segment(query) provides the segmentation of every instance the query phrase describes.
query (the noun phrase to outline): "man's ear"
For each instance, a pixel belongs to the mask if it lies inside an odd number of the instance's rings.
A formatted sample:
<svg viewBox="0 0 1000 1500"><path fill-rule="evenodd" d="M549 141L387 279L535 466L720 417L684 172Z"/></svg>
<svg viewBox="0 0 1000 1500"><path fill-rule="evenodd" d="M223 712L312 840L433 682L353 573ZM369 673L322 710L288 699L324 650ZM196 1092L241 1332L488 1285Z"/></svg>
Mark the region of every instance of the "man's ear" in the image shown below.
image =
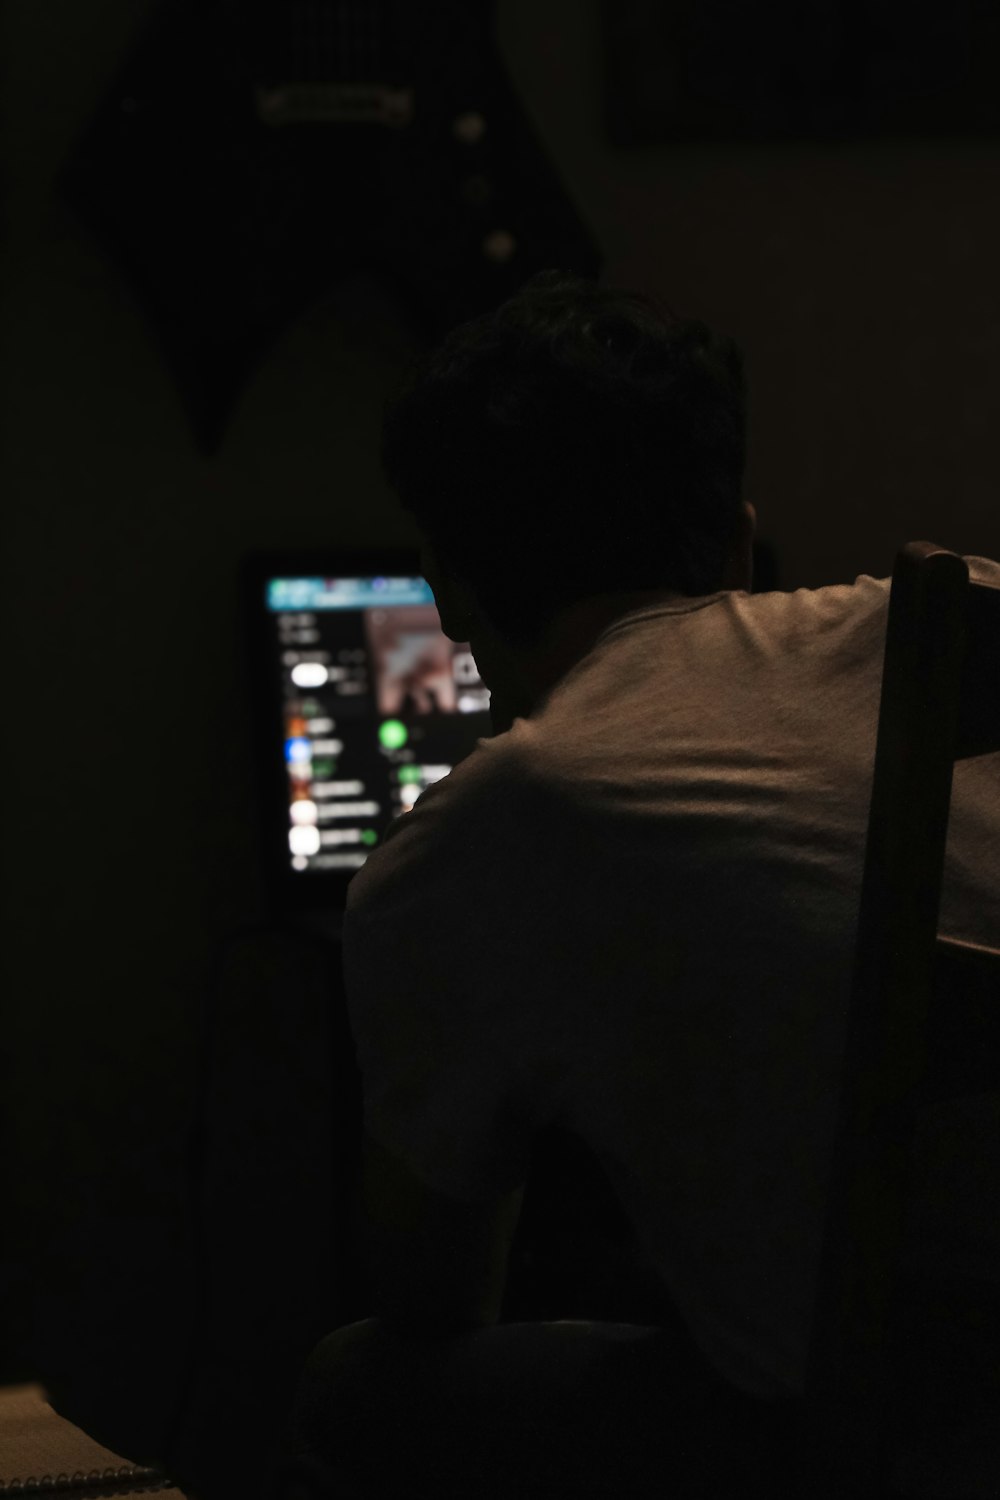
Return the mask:
<svg viewBox="0 0 1000 1500"><path fill-rule="evenodd" d="M442 630L446 637L456 644L469 642L468 620L461 612L454 599L449 596L447 586L436 588L432 585Z"/></svg>
<svg viewBox="0 0 1000 1500"><path fill-rule="evenodd" d="M462 586L446 576L430 544L425 539L421 545L420 559L423 575L433 591L441 623L442 630L446 637L456 643L463 644L469 641L469 616L472 606Z"/></svg>

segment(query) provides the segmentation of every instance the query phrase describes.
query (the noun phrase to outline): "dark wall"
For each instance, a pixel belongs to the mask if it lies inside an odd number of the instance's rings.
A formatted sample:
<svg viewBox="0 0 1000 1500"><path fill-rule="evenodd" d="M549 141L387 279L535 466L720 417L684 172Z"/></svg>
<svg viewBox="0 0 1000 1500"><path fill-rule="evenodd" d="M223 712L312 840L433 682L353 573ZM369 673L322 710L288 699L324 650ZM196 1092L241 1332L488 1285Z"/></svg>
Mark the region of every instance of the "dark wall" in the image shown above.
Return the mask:
<svg viewBox="0 0 1000 1500"><path fill-rule="evenodd" d="M52 189L52 180L148 6L108 0L100 4L9 7L5 155L8 227L4 271L3 403L8 705L12 762L4 841L10 874L3 940L13 980L5 996L3 1030L12 1063L4 1088L6 1197L4 1272L13 1288L14 1348L69 1370L128 1330L136 1345L157 1345L157 1378L168 1388L183 1339L189 1295L181 1152L191 1117L198 1032L218 937L258 915L253 786L238 668L236 562L245 548L412 539L380 481L375 456L380 394L408 348L376 287L347 286L287 333L248 391L218 456L201 457L132 292Z"/></svg>
<svg viewBox="0 0 1000 1500"><path fill-rule="evenodd" d="M949 144L648 147L622 153L603 141L597 6L562 0L518 0L500 7L500 35L523 97L566 183L605 249L607 282L651 286L680 308L735 335L746 351L751 384L751 446L747 493L780 557L786 588L852 580L860 571L886 575L900 540L922 537L995 556L1000 545L1000 509L994 436L1000 347L1000 303L991 269L1000 250L999 141Z"/></svg>
<svg viewBox="0 0 1000 1500"><path fill-rule="evenodd" d="M166 1390L187 1306L187 1231L181 1205L180 1150L190 1117L198 1030L210 957L220 933L258 914L253 793L237 664L235 565L247 546L414 541L376 469L379 400L409 345L377 284L344 288L290 329L253 381L216 458L200 456L131 291L51 192L52 179L146 7L131 0L11 0L7 12L4 148L9 231L4 255L3 380L7 741L11 756L3 837L9 870L3 944L10 967L2 1030L13 1065L5 1085L6 1266L21 1346L72 1366L100 1330L120 1326L113 1289L136 1300L128 1321L136 1346L158 1343ZM610 149L603 138L597 5L590 0L499 0L498 40L521 96L564 181L606 252L606 281L648 287L737 337L747 352L752 391L749 491L788 588L849 581L861 571L884 575L901 540L923 536L962 550L1000 556L994 432L1000 395L998 144Z"/></svg>

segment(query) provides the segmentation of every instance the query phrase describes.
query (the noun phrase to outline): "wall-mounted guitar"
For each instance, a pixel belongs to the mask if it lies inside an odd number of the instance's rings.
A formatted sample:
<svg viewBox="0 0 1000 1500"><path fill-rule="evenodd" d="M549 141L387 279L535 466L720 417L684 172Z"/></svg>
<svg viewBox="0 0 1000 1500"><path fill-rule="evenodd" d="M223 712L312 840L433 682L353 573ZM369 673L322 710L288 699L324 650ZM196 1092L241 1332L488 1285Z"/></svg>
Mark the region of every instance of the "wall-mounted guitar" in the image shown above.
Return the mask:
<svg viewBox="0 0 1000 1500"><path fill-rule="evenodd" d="M596 276L601 255L522 111L493 43L490 0L175 0L156 11L62 174L62 190L132 283L147 312L204 451L216 450L240 391L260 359L284 328L346 278L362 270L384 279L418 339L434 340L456 323L498 304L536 270L550 265Z"/></svg>

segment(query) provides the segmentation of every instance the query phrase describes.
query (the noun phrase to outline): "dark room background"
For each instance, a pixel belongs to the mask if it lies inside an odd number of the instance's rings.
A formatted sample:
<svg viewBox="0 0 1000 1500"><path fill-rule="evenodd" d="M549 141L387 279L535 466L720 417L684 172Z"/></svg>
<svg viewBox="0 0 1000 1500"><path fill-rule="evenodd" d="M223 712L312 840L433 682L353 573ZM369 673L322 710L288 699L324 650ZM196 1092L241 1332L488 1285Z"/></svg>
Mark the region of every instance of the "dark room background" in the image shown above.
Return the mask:
<svg viewBox="0 0 1000 1500"><path fill-rule="evenodd" d="M3 1299L13 1378L48 1360L69 1378L135 1358L154 1398L171 1391L190 1313L190 1238L181 1179L209 966L218 938L259 913L249 721L238 672L237 562L246 548L415 542L377 470L380 399L413 346L383 286L363 277L341 286L293 323L253 377L214 456L201 453L130 286L53 191L53 182L148 7L137 0L7 0L4 79L3 458L6 743L3 1049ZM496 41L523 106L603 255L606 282L650 290L735 337L746 351L751 394L748 490L786 589L888 574L898 544L919 537L965 552L1000 557L997 437L1000 396L1000 142L986 140L612 146L604 122L600 11L595 0L498 0Z"/></svg>

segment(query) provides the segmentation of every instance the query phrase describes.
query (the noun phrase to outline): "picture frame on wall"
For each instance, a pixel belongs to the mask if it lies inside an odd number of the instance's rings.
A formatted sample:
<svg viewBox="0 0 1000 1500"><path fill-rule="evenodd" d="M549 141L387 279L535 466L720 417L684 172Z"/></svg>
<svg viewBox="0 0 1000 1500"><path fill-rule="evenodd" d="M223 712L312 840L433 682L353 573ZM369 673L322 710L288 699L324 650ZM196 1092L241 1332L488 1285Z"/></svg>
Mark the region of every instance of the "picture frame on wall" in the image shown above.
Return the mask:
<svg viewBox="0 0 1000 1500"><path fill-rule="evenodd" d="M1000 9L987 0L766 0L750 6L742 0L601 0L606 136L614 147L636 147L667 142L865 140L888 138L988 138L1000 134Z"/></svg>

